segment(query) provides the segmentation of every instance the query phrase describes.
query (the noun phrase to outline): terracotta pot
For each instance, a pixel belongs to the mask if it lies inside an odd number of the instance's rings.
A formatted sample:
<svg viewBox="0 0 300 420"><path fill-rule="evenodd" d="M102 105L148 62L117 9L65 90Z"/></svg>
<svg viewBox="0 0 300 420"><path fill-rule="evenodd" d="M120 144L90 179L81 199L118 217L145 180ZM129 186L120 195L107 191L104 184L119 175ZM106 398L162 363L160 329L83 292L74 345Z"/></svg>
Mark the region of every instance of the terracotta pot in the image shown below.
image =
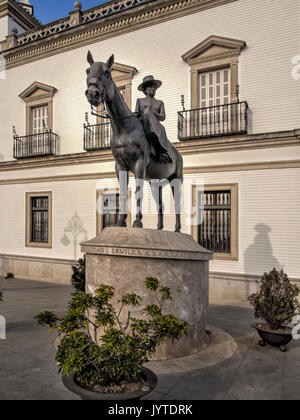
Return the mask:
<svg viewBox="0 0 300 420"><path fill-rule="evenodd" d="M146 383L145 385L145 389L132 392L117 394L106 394L95 392L89 391L77 385L74 379L74 375L67 376L63 376L62 379L63 383L68 390L80 396L81 400L111 400L128 401L139 400L143 397L150 393L156 388L157 384L157 376L153 372L148 369L143 367L141 373L141 375Z"/></svg>
<svg viewBox="0 0 300 420"><path fill-rule="evenodd" d="M262 340L258 343L263 347L268 344L274 347L279 347L282 352L286 352L287 350L286 345L290 343L293 339L292 334L292 329L290 333L286 332L280 332L272 330L267 330L260 326L260 324L252 324L252 327L257 330L258 333Z"/></svg>

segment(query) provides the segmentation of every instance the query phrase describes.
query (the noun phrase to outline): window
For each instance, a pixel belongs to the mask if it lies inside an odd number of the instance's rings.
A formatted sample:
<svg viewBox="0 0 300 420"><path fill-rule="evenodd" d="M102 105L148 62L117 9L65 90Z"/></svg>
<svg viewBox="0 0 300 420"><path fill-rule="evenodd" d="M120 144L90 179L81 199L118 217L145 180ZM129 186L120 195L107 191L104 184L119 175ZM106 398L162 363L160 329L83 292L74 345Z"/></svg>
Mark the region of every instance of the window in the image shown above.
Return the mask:
<svg viewBox="0 0 300 420"><path fill-rule="evenodd" d="M46 85L39 82L35 82L26 89L26 90L19 95L21 99L25 102L26 106L26 135L39 134L44 132L48 130L53 130L53 97L57 91L54 87Z"/></svg>
<svg viewBox="0 0 300 420"><path fill-rule="evenodd" d="M201 246L214 252L214 259L221 259L238 260L238 188L237 184L231 184L229 185L210 185L205 186L204 191L198 191L196 186L194 186L193 196L193 202L197 209L197 214L198 224L193 227L193 237Z"/></svg>
<svg viewBox="0 0 300 420"><path fill-rule="evenodd" d="M120 206L119 201L120 197L119 190L120 189L114 190L102 189L104 190L97 190L96 199L96 234L98 235L104 228L109 227L114 227L119 219ZM131 192L128 188L127 205L127 226L130 227L131 223L130 201L131 197Z"/></svg>
<svg viewBox="0 0 300 420"><path fill-rule="evenodd" d="M44 106L31 108L32 119L31 123L32 131L31 135L32 134L37 134L46 132L49 128L49 110L48 105Z"/></svg>
<svg viewBox="0 0 300 420"><path fill-rule="evenodd" d="M199 107L203 108L215 106L222 105L230 103L230 69L228 68L209 72L199 73L199 83L198 83L200 91L198 96L199 98Z"/></svg>
<svg viewBox="0 0 300 420"><path fill-rule="evenodd" d="M102 197L102 227L103 229L107 227L114 227L118 221L119 219L119 194L103 194Z"/></svg>
<svg viewBox="0 0 300 420"><path fill-rule="evenodd" d="M52 248L52 193L50 192L40 193L26 193L26 246L30 247Z"/></svg>
<svg viewBox="0 0 300 420"><path fill-rule="evenodd" d="M236 102L236 90L239 83L238 78L238 58L241 52L246 46L246 42L238 40L216 36L210 36L183 55L182 58L190 67L191 71L191 109L195 109L200 107L221 105Z"/></svg>
<svg viewBox="0 0 300 420"><path fill-rule="evenodd" d="M198 225L198 241L200 245L216 253L229 254L231 253L231 190L221 190L219 191L205 191L204 194L200 194L199 200L202 200L202 204L204 208L201 212L201 220L203 219L202 223Z"/></svg>

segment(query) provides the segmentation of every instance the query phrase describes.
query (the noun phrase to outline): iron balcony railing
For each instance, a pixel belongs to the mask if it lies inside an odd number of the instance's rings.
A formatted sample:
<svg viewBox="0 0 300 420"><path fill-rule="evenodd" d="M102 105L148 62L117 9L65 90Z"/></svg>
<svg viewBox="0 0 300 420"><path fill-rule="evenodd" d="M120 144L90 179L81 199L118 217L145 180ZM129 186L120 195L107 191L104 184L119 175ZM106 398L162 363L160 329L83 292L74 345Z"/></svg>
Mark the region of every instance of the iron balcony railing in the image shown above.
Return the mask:
<svg viewBox="0 0 300 420"><path fill-rule="evenodd" d="M237 134L247 134L248 116L248 106L247 102L238 102L229 104L221 105L178 112L178 136L179 140L186 140L207 137L221 136Z"/></svg>
<svg viewBox="0 0 300 420"><path fill-rule="evenodd" d="M89 151L105 149L110 149L110 141L112 134L111 126L110 122L107 123L102 123L94 125L84 124L84 150Z"/></svg>
<svg viewBox="0 0 300 420"><path fill-rule="evenodd" d="M59 136L50 130L41 133L24 136L20 136L14 135L14 159L22 159L34 157L57 155Z"/></svg>

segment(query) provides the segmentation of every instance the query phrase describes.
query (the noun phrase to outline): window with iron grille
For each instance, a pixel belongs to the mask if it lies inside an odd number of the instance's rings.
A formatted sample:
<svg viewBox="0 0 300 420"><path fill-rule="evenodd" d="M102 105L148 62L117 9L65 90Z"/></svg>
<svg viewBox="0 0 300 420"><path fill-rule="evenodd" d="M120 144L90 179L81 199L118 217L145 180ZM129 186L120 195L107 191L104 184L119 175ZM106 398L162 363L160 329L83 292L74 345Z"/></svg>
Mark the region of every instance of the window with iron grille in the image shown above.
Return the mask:
<svg viewBox="0 0 300 420"><path fill-rule="evenodd" d="M210 191L208 190L203 193L199 193L198 200L203 210L200 210L202 214L200 219L202 223L198 225L198 241L201 246L218 254L230 254L232 251L231 223L232 217L232 201L231 190L222 190Z"/></svg>
<svg viewBox="0 0 300 420"><path fill-rule="evenodd" d="M52 192L28 192L25 194L26 198L26 247L48 248L52 248Z"/></svg>
<svg viewBox="0 0 300 420"><path fill-rule="evenodd" d="M48 237L49 229L48 231L49 224L48 220L49 214L49 201L48 197L31 197L30 201L31 213L31 221L30 226L31 224L30 237L30 242L35 243L48 243L49 239Z"/></svg>
<svg viewBox="0 0 300 420"><path fill-rule="evenodd" d="M118 221L119 219L119 214L120 210L119 203L119 194L103 194L102 197L102 227L103 229L107 227L114 227Z"/></svg>

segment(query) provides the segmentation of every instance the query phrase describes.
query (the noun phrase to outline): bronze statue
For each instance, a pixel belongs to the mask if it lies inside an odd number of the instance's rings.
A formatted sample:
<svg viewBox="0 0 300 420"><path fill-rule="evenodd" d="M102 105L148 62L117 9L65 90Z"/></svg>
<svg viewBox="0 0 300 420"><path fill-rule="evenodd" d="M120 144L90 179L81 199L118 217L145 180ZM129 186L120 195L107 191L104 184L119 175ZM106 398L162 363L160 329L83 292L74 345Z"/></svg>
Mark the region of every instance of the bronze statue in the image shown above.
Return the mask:
<svg viewBox="0 0 300 420"><path fill-rule="evenodd" d="M111 121L112 129L111 148L116 164L116 172L120 185L120 216L117 226L126 227L127 212L126 206L129 170L135 175L136 183L137 215L132 227L143 228L142 219L143 185L145 180L149 181L158 211L158 229L163 230L162 184L158 184L158 181L168 180L171 185L175 203L176 223L175 232L181 232L181 186L183 179L183 163L181 155L169 141L159 120L164 114L162 102L154 100L154 93L149 94L153 98L145 99L150 101L151 105L138 111L141 113L143 122L138 118L137 114L131 112L111 77L111 71L114 61L113 54L106 63L95 62L89 50L87 58L90 67L87 71L87 84L86 97L91 105L97 107L104 102L108 117ZM156 142L152 151L144 129L148 127L148 122L150 128L149 132L151 139ZM125 184L122 174L127 174ZM155 81L155 88L160 82ZM157 117L157 121L153 121L155 116Z"/></svg>
<svg viewBox="0 0 300 420"><path fill-rule="evenodd" d="M161 123L166 119L165 107L163 102L155 99L156 90L163 84L160 80L155 80L153 76L147 76L143 79L143 83L138 88L139 91L143 91L146 97L142 99L137 99L136 109L136 113L141 116L141 118L147 138L150 144L152 156L162 163L165 163L172 160L170 156L172 152L168 150L172 144L168 141L165 129Z"/></svg>

